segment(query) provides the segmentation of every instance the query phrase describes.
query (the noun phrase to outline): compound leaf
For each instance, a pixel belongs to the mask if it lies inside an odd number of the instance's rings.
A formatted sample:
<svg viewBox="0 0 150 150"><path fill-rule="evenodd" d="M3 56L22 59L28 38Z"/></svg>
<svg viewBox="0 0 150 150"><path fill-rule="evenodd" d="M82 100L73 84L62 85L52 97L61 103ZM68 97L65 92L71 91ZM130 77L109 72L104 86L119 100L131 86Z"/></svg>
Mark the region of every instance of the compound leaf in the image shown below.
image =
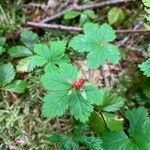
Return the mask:
<svg viewBox="0 0 150 150"><path fill-rule="evenodd" d="M88 66L91 68L97 68L101 65L102 65L107 61L112 62L110 63L116 64L119 62L120 58L120 53L118 48L115 45L108 43L114 41L116 37L115 32L112 28L112 27L107 24L104 24L99 27L97 24L90 23L86 23L83 28L84 34L80 34L76 36L71 40L69 45L75 50L76 50L83 53L84 52L89 52L87 56L87 58Z"/></svg>
<svg viewBox="0 0 150 150"><path fill-rule="evenodd" d="M102 91L98 91L98 89L92 85L85 84L85 86L83 90L73 89L73 84L78 78L78 73L77 69L70 65L62 65L58 70L52 73L51 72L47 72L42 76L41 80L45 88L48 89L49 93L44 99L43 111L43 115L49 117L47 116L52 117L59 116L63 115L68 108L73 116L78 120L82 122L87 122L90 115L90 114L93 110L93 106L91 105L95 104L100 103L103 96L101 96ZM92 94L97 94L96 96Z"/></svg>

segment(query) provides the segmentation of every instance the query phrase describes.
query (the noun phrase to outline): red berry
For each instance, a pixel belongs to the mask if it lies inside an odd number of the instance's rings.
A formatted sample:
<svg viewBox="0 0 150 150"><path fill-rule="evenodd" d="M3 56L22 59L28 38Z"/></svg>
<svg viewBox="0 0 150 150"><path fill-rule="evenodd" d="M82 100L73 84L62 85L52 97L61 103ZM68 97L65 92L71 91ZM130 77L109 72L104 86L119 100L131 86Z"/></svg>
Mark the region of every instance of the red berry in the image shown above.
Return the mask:
<svg viewBox="0 0 150 150"><path fill-rule="evenodd" d="M75 89L79 89L83 87L85 82L86 81L82 78L81 78L73 84L73 86Z"/></svg>

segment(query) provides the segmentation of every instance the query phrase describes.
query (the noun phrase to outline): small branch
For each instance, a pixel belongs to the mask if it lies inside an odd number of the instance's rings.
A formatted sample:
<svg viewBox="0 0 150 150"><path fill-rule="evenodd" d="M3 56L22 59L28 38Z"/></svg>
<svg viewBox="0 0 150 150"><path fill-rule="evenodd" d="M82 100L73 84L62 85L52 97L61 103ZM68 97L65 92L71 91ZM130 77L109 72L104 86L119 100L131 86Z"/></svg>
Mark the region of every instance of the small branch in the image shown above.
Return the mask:
<svg viewBox="0 0 150 150"><path fill-rule="evenodd" d="M52 24L40 23L30 22L28 22L25 24L22 25L28 27L41 28L45 28L50 29L61 30L70 31L81 32L84 30L80 27L72 26L68 26L56 24ZM140 29L135 29L137 30L133 29L129 29L127 30L123 29L121 30L116 30L116 33L120 34L124 34L128 33L137 34L135 33L141 34L150 33L150 30Z"/></svg>
<svg viewBox="0 0 150 150"><path fill-rule="evenodd" d="M91 4L79 5L76 3L75 3L71 5L66 9L52 16L46 18L41 21L41 23L45 23L59 18L64 15L67 11L74 10L79 10L79 11L87 9L92 9L101 8L101 7L113 5L118 4L123 4L128 2L132 2L136 0L107 0L107 1L96 3ZM79 1L74 1L77 2Z"/></svg>
<svg viewBox="0 0 150 150"><path fill-rule="evenodd" d="M43 28L54 29L59 30L74 31L79 32L83 31L83 29L79 27L71 26L67 26L63 25L53 24L39 23L31 22L28 22L22 26L25 26L30 27Z"/></svg>

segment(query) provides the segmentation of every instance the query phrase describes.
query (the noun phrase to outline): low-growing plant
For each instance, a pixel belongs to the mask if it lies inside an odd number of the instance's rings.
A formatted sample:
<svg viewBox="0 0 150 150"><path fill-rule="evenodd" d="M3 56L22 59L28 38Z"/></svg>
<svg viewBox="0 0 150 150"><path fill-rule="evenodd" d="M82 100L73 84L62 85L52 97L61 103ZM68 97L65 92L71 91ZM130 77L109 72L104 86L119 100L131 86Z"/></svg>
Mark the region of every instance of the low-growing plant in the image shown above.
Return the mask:
<svg viewBox="0 0 150 150"><path fill-rule="evenodd" d="M101 25L89 22L96 17L94 11L88 10L82 11L84 12L70 11L66 12L64 16L65 21L80 17L80 23L83 27L83 33L74 35L69 41L63 40L55 40L42 43L39 35L28 29L23 29L20 35L20 39L17 46L16 43L11 43L8 50L6 45L7 41L5 37L0 37L0 56L10 56L5 62L0 65L0 91L3 99L7 105L7 109L6 113L2 108L0 121L3 121L2 126L6 123L6 127L1 127L2 128L1 133L9 128L14 127L16 122L19 126L19 130L23 126L24 122L27 129L28 125L23 117L24 113L28 115L29 111L24 108L18 108L15 106L7 103L14 103L13 101L7 102L4 95L6 93L14 96L15 94L20 95L27 91L27 95L29 94L30 99L34 98L34 105L39 101L41 102L36 105L39 105L41 112L33 111L35 114L35 122L31 126L27 135L30 136L32 128L36 128L36 124L38 121L38 126L41 126L40 130L35 131L39 138L43 137L42 141L55 145L55 148L59 150L77 150L81 149L98 150L150 150L150 122L148 109L149 107L148 103L150 96L149 92L150 88L149 84L150 70L149 66L150 62L150 58L141 64L135 66L138 76L135 73L132 77L128 76L127 78L123 75L117 74L120 80L114 83L114 87L108 88L95 84L88 78L87 78L81 68L77 67L74 57L72 58L70 54L81 55L87 66L86 66L90 71L94 71L96 68L103 75L103 66L105 65L118 67L122 59L122 53L118 47L114 42L117 38L116 32L109 24L105 23ZM66 127L63 133L54 129L49 133L41 132L46 124L56 122L64 116L70 121L69 128ZM108 14L109 23L115 26L119 26L125 19L125 15L123 10L119 8L113 8ZM33 85L29 84L28 81L32 81L39 85L34 87L35 93L37 92L37 97L31 94ZM149 7L149 1L143 1L145 6ZM118 16L115 16L116 11L119 11ZM121 84L121 78L123 76L123 84ZM32 76L37 77L35 82ZM10 117L8 122L5 116ZM112 16L117 20L112 20L111 16ZM40 116L41 118L36 118L36 116ZM149 54L150 48L149 47L148 52ZM14 130L18 131L16 127ZM149 12L147 8L145 10ZM136 81L130 81L134 79Z"/></svg>

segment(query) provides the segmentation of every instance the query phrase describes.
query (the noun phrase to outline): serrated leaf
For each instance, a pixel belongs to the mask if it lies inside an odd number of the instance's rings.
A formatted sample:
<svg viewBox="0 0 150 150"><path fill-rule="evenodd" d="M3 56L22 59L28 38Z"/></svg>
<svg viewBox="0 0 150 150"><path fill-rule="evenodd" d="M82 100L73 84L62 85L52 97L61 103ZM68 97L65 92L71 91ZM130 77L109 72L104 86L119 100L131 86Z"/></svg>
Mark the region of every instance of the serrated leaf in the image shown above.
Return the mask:
<svg viewBox="0 0 150 150"><path fill-rule="evenodd" d="M141 71L142 71L144 72L142 73L148 77L150 77L150 59L148 59L148 60L144 62L140 65L139 66Z"/></svg>
<svg viewBox="0 0 150 150"><path fill-rule="evenodd" d="M105 95L103 99L102 105L101 105L98 107L104 111L109 112L114 112L120 109L124 104L124 99L116 93L113 93L113 94L109 91L105 91Z"/></svg>
<svg viewBox="0 0 150 150"><path fill-rule="evenodd" d="M148 118L148 114L146 109L144 107L140 107L132 110L129 110L127 111L125 116L126 116L130 123L130 127L128 131L129 137L122 131L114 133L108 133L103 136L103 145L106 150L112 150L110 149L121 150L149 150L150 138L150 119Z"/></svg>
<svg viewBox="0 0 150 150"><path fill-rule="evenodd" d="M123 127L124 119L117 119L117 116L113 114L104 113L105 123L106 121L107 127L108 127L110 131L115 132L123 130Z"/></svg>
<svg viewBox="0 0 150 150"><path fill-rule="evenodd" d="M118 150L126 150L126 147L128 142L128 138L126 134L122 131L115 133L106 133L102 138L103 143L102 143L104 150L113 150L111 149Z"/></svg>
<svg viewBox="0 0 150 150"><path fill-rule="evenodd" d="M73 83L77 80L78 76L78 72L77 69L70 65L62 65L57 71L53 72L47 72L43 75L41 80L44 86L50 93L44 99L43 111L43 115L51 117L59 116L63 115L68 108L73 116L78 120L82 122L87 122L90 115L90 114L93 110L93 108L92 104L97 103L101 103L101 98L104 96L101 96L100 91L92 85L85 85L85 88L83 89L85 92L86 97L82 96L82 91L75 89L73 89ZM96 94L94 93L98 94L93 96L92 94Z"/></svg>
<svg viewBox="0 0 150 150"><path fill-rule="evenodd" d="M147 110L143 107L141 107L137 109L132 109L131 111L127 111L125 116L127 116L125 117L129 120L130 124L130 127L128 131L129 131L130 135L135 136L136 136L136 133L141 130L142 127L144 122L148 119L148 114Z"/></svg>
<svg viewBox="0 0 150 150"><path fill-rule="evenodd" d="M68 108L69 107L68 98L67 94L68 94L68 91L65 92L67 93L62 92L57 92L57 94L54 93L54 92L45 96L43 100L44 100L44 103L42 109L43 111L42 112L45 117L56 117L56 116L58 117L63 115Z"/></svg>
<svg viewBox="0 0 150 150"><path fill-rule="evenodd" d="M88 18L93 19L95 19L96 15L94 11L92 10L87 10L83 11L83 15L84 13Z"/></svg>
<svg viewBox="0 0 150 150"><path fill-rule="evenodd" d="M32 49L34 45L38 42L38 35L35 33L27 29L24 29L22 33L21 34L21 39L20 39L26 47L30 48L31 49Z"/></svg>
<svg viewBox="0 0 150 150"><path fill-rule="evenodd" d="M28 72L33 70L34 67L35 69L35 65L32 61L31 63L31 57L26 57L28 58L24 58L19 61L16 68L17 72L22 72L20 73Z"/></svg>
<svg viewBox="0 0 150 150"><path fill-rule="evenodd" d="M0 86L4 86L11 82L14 78L15 76L15 71L12 65L13 64L8 63L8 64L1 65L0 68Z"/></svg>
<svg viewBox="0 0 150 150"><path fill-rule="evenodd" d="M84 99L79 91L74 91L72 95L70 97L71 101L70 102L70 113L77 119L75 120L79 120L84 123L87 122L90 115L93 110L93 106L92 106L90 101L88 100L86 100Z"/></svg>
<svg viewBox="0 0 150 150"><path fill-rule="evenodd" d="M39 44L35 45L34 50L34 52L37 54L35 55L31 58L31 63L34 64L34 68L37 67L42 66L46 64L51 64L51 66L56 66L56 65L58 66L64 63L68 63L69 62L69 58L64 54L66 45L66 42L62 41L58 41L56 42L52 42L50 49L47 45L43 44Z"/></svg>
<svg viewBox="0 0 150 150"><path fill-rule="evenodd" d="M64 134L54 134L48 139L52 142L55 143L59 143L58 148L60 150L79 150L79 146L77 142L71 138Z"/></svg>
<svg viewBox="0 0 150 150"><path fill-rule="evenodd" d="M94 11L90 10L85 10L85 12L84 10L82 14L81 12L80 19L80 25L82 25L86 22L88 22L92 19L95 19L96 17L96 15Z"/></svg>
<svg viewBox="0 0 150 150"><path fill-rule="evenodd" d="M109 24L114 25L115 27L119 26L122 22L123 24L123 22L125 19L126 15L123 9L115 7L111 9L108 13L108 18Z"/></svg>
<svg viewBox="0 0 150 150"><path fill-rule="evenodd" d="M90 150L103 150L102 145L102 141L99 139L101 138L97 138L93 136L87 137L88 136L83 136L82 139L82 143L86 145L89 149Z"/></svg>
<svg viewBox="0 0 150 150"><path fill-rule="evenodd" d="M101 65L102 65L107 61L112 62L110 63L116 64L119 62L120 58L120 53L118 48L115 45L108 43L114 41L116 37L115 32L112 28L112 27L107 24L104 24L99 27L97 24L90 23L86 23L84 26L83 31L84 29L84 34L80 34L76 36L71 40L70 45L73 49L83 53L84 52L89 52L87 56L87 62L89 67L92 68L97 68Z"/></svg>
<svg viewBox="0 0 150 150"><path fill-rule="evenodd" d="M13 82L6 86L5 89L8 91L20 94L24 92L26 90L27 82L23 80L17 80Z"/></svg>
<svg viewBox="0 0 150 150"><path fill-rule="evenodd" d="M64 16L65 21L66 20L73 19L79 16L80 14L80 12L74 11L67 11Z"/></svg>
<svg viewBox="0 0 150 150"><path fill-rule="evenodd" d="M31 56L33 54L32 51L27 48L23 46L15 46L13 47L8 50L8 54L12 57L22 57Z"/></svg>

